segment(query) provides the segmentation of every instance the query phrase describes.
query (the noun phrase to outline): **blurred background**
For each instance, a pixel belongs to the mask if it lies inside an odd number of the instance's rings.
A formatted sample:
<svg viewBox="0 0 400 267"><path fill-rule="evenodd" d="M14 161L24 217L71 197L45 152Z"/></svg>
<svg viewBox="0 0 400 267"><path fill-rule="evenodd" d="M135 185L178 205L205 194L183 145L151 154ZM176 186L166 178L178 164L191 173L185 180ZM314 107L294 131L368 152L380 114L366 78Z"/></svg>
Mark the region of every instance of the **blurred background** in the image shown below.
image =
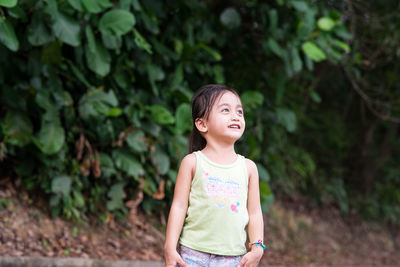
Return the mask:
<svg viewBox="0 0 400 267"><path fill-rule="evenodd" d="M238 91L245 107L246 131L236 150L256 162L259 170L261 199L266 222L266 239L270 250L262 263L279 264L331 263L336 264L394 264L399 262L400 232L400 143L398 126L400 122L400 30L400 5L398 1L346 0L192 1L122 0L0 0L0 252L13 255L73 256L161 260L163 234L180 160L186 153L191 124L190 101L194 91L208 83L223 83ZM95 242L96 233L88 234L88 224L106 227L107 240ZM149 244L153 249L139 247L139 242Z"/></svg>

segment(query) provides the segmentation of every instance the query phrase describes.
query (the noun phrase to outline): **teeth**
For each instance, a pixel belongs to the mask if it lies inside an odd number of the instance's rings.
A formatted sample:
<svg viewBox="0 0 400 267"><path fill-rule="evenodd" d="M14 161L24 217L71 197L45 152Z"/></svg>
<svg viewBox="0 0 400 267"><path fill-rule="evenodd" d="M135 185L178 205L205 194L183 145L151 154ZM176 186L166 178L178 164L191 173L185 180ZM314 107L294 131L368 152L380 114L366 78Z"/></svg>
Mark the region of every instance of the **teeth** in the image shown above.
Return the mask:
<svg viewBox="0 0 400 267"><path fill-rule="evenodd" d="M236 128L238 129L241 128L237 125L232 125L228 127L232 128Z"/></svg>

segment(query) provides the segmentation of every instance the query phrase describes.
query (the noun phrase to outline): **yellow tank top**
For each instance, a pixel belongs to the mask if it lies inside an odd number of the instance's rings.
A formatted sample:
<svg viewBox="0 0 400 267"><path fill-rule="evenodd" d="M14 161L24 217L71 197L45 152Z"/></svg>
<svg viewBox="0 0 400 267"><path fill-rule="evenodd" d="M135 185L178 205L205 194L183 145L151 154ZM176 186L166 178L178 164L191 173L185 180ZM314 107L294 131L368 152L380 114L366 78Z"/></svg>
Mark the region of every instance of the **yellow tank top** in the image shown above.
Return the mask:
<svg viewBox="0 0 400 267"><path fill-rule="evenodd" d="M227 165L217 164L206 157L201 151L193 152L196 156L196 168L194 177L191 184L188 208L179 243L192 249L218 255L227 255L231 256L242 255L246 253L245 241L247 236L245 228L248 222L247 202L248 188L248 175L244 157L240 155L234 163Z"/></svg>

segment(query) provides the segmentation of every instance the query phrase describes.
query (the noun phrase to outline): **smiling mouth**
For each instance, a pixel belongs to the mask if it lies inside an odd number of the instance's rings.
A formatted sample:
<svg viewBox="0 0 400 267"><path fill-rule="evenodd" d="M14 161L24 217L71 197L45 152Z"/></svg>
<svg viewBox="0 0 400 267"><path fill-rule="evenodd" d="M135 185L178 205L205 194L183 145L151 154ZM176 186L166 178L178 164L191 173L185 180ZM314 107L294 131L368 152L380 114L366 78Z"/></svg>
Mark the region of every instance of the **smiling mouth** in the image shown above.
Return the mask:
<svg viewBox="0 0 400 267"><path fill-rule="evenodd" d="M229 124L228 128L236 129L240 129L240 125L234 124L230 125Z"/></svg>

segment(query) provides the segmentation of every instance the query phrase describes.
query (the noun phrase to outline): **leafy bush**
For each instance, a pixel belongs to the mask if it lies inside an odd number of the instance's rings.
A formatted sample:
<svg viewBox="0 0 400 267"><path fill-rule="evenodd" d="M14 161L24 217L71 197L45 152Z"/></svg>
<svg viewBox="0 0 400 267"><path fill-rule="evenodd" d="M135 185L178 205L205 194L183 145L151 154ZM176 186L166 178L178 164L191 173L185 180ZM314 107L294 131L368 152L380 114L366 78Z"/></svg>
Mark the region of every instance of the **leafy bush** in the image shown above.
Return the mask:
<svg viewBox="0 0 400 267"><path fill-rule="evenodd" d="M233 1L227 6L220 2L199 1L109 0L94 1L84 0L55 1L1 0L0 5L0 72L1 100L0 119L1 130L0 157L21 179L21 185L48 198L54 215L79 218L88 213L109 212L124 215L130 207L125 202L144 196L141 206L147 211L164 212L170 203L179 162L186 152L187 138L191 127L190 100L194 91L202 85L210 83L226 83L240 92L246 112L247 131L236 149L258 163L262 204L265 212L274 199L273 191L288 195L300 191L319 201L338 201L343 210L349 209L350 186L343 177L349 171L344 164L359 132L351 131L349 124L335 115L335 104L352 92L343 90L332 98L321 84L329 73L345 64L355 73L360 62L357 50L351 50L352 35L347 29L341 9L330 6L330 1L279 0L266 3L259 1ZM346 88L346 80L341 73L336 79ZM388 190L389 186L376 193L378 197ZM329 173L331 165L337 172Z"/></svg>

